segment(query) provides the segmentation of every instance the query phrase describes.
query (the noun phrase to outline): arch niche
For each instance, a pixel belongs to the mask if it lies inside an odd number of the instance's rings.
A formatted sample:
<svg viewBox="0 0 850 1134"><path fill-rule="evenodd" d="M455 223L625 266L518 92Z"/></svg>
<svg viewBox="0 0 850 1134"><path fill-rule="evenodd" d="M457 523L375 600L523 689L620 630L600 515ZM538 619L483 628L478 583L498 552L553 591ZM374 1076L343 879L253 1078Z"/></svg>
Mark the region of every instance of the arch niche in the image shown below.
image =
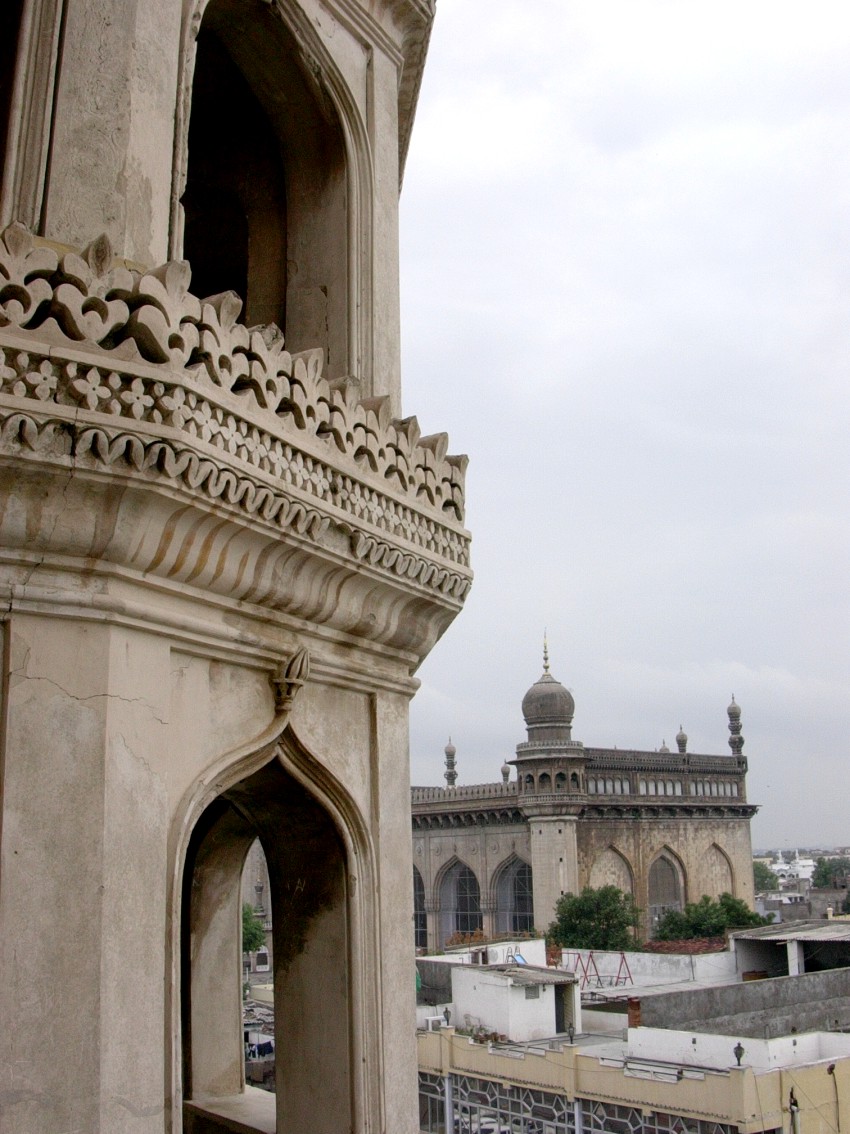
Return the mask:
<svg viewBox="0 0 850 1134"><path fill-rule="evenodd" d="M596 889L608 885L616 886L625 894L634 894L633 871L626 857L612 846L609 846L597 856L591 867L588 886Z"/></svg>
<svg viewBox="0 0 850 1134"><path fill-rule="evenodd" d="M353 959L358 953L358 917L348 878L368 872L365 837L355 821L343 818L321 782L310 783L304 773L304 755L289 728L273 757L209 801L193 825L184 856L180 918L181 1023L184 1120L187 1130L216 1130L217 1099L245 1096L241 971L241 874L249 848L259 838L267 861L273 930L273 973L275 1012L276 1093L272 1102L280 1134L309 1130L327 1134L355 1126L355 1099L362 1094L357 1068L368 1055L359 1036L365 1026L363 972L353 978Z"/></svg>
<svg viewBox="0 0 850 1134"><path fill-rule="evenodd" d="M180 111L172 224L172 254L188 259L192 267L192 292L202 298L233 290L245 301L241 318L248 326L275 323L284 331L287 348L293 352L322 346L329 379L368 370L368 336L357 331L358 309L352 298L357 283L366 283L367 261L356 251L365 226L354 212L357 202L371 199L367 186L357 186L357 176L366 177L367 161L354 158L368 151L353 110L343 123L339 110L346 86L332 82L335 70L310 26L293 33L278 6L258 0L197 0L185 34L183 70L190 97ZM307 41L322 65L321 85L297 41ZM361 325L367 327L368 313L362 312Z"/></svg>
<svg viewBox="0 0 850 1134"><path fill-rule="evenodd" d="M703 884L703 891L718 898L721 893L729 893L734 895L734 876L732 867L729 857L717 843L712 843L708 850L704 860L705 880Z"/></svg>

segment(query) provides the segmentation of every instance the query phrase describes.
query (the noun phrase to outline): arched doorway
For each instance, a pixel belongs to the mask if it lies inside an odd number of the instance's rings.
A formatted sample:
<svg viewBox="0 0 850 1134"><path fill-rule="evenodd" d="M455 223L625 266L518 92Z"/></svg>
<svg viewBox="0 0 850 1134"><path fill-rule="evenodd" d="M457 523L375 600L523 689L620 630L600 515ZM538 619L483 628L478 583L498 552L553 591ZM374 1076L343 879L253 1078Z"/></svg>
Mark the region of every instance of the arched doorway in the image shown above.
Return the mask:
<svg viewBox="0 0 850 1134"><path fill-rule="evenodd" d="M181 931L183 1078L187 1129L218 1130L205 1107L215 1113L216 1101L244 1095L244 1052L241 1010L241 877L246 855L254 840L260 838L268 867L272 917L276 1066L274 1106L278 1131L294 1134L306 1129L327 1134L352 1126L351 985L346 850L330 814L275 758L210 803L194 826L184 863Z"/></svg>

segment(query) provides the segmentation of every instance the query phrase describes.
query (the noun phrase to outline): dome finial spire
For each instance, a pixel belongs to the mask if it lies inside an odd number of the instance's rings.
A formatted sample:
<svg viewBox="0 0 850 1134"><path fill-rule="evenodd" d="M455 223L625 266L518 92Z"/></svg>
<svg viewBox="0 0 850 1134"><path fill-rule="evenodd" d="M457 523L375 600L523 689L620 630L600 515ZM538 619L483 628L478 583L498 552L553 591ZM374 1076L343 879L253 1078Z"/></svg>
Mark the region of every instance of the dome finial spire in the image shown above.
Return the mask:
<svg viewBox="0 0 850 1134"><path fill-rule="evenodd" d="M549 674L549 665L548 646L547 631L544 629L543 658L543 669L545 674Z"/></svg>

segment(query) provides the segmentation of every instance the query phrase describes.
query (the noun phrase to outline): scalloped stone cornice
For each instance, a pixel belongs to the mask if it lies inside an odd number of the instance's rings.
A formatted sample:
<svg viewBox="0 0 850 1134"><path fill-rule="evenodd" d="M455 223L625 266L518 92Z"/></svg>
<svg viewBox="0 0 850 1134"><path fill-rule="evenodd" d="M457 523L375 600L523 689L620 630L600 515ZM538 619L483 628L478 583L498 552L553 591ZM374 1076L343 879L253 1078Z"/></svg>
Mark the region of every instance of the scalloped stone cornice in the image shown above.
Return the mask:
<svg viewBox="0 0 850 1134"><path fill-rule="evenodd" d="M5 461L88 475L91 482L131 484L137 507L140 490L158 491L163 523L187 528L184 543L216 550L220 564L215 571L197 565L194 577L213 587L232 573L223 564L241 541L267 560L297 554L301 563L318 556L338 579L362 576L361 588L374 591L383 578L421 604L437 603L443 630L449 610L457 611L470 586L469 537L463 526L465 458L448 455L445 434L422 438L415 418L392 420L387 398L359 399L356 381L329 382L323 377L321 351L290 355L276 326L247 328L236 322L241 304L234 292L200 300L189 292L190 270L186 262L171 262L145 274L114 265L108 241L101 237L78 256L38 244L24 227L15 223L0 237L0 453ZM208 518L166 520L165 500L194 500ZM168 556L152 548L134 565L145 571L163 570ZM257 601L281 608L288 600L268 578ZM206 541L189 540L192 523L218 528ZM139 546L154 539L150 534L136 539Z"/></svg>

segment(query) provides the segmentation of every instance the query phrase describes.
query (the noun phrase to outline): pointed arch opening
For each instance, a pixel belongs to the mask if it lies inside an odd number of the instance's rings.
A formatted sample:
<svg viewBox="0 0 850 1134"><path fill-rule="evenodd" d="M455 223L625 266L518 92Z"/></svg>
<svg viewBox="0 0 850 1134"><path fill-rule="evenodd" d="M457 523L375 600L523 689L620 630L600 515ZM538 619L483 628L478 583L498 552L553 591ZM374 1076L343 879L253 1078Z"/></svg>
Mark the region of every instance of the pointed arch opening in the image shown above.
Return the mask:
<svg viewBox="0 0 850 1134"><path fill-rule="evenodd" d="M259 838L267 864L273 940L274 1029L276 1058L273 1098L247 1100L273 1116L277 1130L291 1134L305 1129L326 1132L349 1128L352 1122L352 1019L346 849L332 817L308 790L274 759L212 801L196 821L188 844L183 875L181 930L181 1017L185 1128L189 1133L231 1128L216 1123L222 1112L246 1099L242 1013L242 962L241 917L243 868L251 845Z"/></svg>
<svg viewBox="0 0 850 1134"><path fill-rule="evenodd" d="M17 69L18 51L24 12L24 0L7 0L0 8L0 177L5 168L9 146L9 136L11 124L14 87Z"/></svg>
<svg viewBox="0 0 850 1134"><path fill-rule="evenodd" d="M656 858L650 867L648 879L648 901L649 927L651 931L665 913L671 910L681 911L684 907L685 897L685 880L682 866L672 852L666 847Z"/></svg>
<svg viewBox="0 0 850 1134"><path fill-rule="evenodd" d="M531 865L514 855L499 870L496 876L494 885L495 897L495 929L498 934L529 933L534 927L532 872Z"/></svg>
<svg viewBox="0 0 850 1134"><path fill-rule="evenodd" d="M348 162L344 133L333 103L319 86L294 36L277 7L258 0L209 0L196 39L186 151L186 179L179 199L182 206L182 254L192 264L192 291L203 298L234 289L244 301L242 320L248 325L275 323L283 329L288 349L295 352L319 346L325 351L325 372L331 379L352 371L349 355L350 284Z"/></svg>

